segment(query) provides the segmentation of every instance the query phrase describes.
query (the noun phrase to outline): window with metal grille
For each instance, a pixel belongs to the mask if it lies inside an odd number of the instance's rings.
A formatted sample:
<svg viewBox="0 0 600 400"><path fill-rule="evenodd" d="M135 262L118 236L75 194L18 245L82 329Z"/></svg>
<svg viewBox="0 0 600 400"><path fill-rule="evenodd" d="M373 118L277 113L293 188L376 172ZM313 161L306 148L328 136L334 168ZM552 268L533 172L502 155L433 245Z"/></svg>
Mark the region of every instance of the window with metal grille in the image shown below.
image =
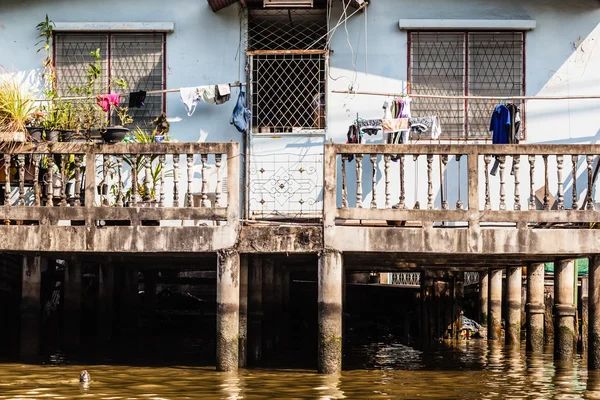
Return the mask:
<svg viewBox="0 0 600 400"><path fill-rule="evenodd" d="M88 65L97 61L90 53L100 48L101 75L94 88L95 93L127 93L140 90L149 91L166 89L164 68L165 56L165 33L56 33L54 40L54 51L56 71L56 80L57 92L63 96L70 95L70 88L83 86L87 80L86 71ZM147 95L143 108L130 108L129 113L134 119L133 127L137 125L143 128L148 128L152 126L152 120L164 110L164 94ZM127 90L115 85L109 85L110 80L123 79L127 84ZM128 107L129 97L122 97L120 106ZM117 122L114 114L112 123Z"/></svg>
<svg viewBox="0 0 600 400"><path fill-rule="evenodd" d="M325 128L325 100L327 27L326 8L320 9L283 9L249 10L248 29L248 52L250 67L250 98L252 109L252 133L277 133L321 130Z"/></svg>
<svg viewBox="0 0 600 400"><path fill-rule="evenodd" d="M525 82L524 75L524 32L409 32L409 72L410 92L418 94L456 96L494 96L498 99L495 103L489 100L437 99L413 98L412 113L416 116L438 115L442 126L443 138L490 138L489 123L493 109L504 97L524 95ZM523 119L524 108L522 103L514 102L520 105Z"/></svg>

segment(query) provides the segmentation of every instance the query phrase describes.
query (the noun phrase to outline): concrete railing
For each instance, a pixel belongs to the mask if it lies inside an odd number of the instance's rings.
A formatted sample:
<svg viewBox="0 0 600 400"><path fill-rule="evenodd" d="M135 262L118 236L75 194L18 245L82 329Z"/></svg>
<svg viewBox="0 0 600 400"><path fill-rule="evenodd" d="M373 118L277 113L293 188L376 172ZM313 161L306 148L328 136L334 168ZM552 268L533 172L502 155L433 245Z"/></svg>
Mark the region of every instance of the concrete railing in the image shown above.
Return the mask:
<svg viewBox="0 0 600 400"><path fill-rule="evenodd" d="M227 225L237 223L239 216L239 143L162 143L148 144L126 143L108 145L81 143L47 143L27 145L8 153L0 154L0 185L5 189L0 194L0 215L6 224L54 225L58 221L78 221L83 225L104 224L111 225L110 221L118 221L133 226L143 226L145 221L181 220L198 221L226 221Z"/></svg>
<svg viewBox="0 0 600 400"><path fill-rule="evenodd" d="M468 225L486 223L512 223L522 227L531 224L563 224L600 222L600 211L595 210L594 189L600 152L600 145L515 145L387 145L325 144L325 181L324 200L326 227L342 220L383 220L394 226L409 221L419 221L425 226L446 222ZM581 224L577 227L590 227L590 224Z"/></svg>

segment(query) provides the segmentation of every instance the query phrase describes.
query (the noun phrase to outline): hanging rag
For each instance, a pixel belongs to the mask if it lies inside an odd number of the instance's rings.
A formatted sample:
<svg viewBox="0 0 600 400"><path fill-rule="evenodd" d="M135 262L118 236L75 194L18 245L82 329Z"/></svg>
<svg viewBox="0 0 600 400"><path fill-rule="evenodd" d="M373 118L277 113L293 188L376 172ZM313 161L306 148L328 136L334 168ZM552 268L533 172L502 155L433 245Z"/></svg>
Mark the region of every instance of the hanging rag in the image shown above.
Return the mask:
<svg viewBox="0 0 600 400"><path fill-rule="evenodd" d="M246 101L245 92L241 89L231 117L230 123L234 125L239 132L244 133L246 132L249 126L251 118L251 111L245 107Z"/></svg>
<svg viewBox="0 0 600 400"><path fill-rule="evenodd" d="M382 124L382 119L359 119L356 123L360 131L361 131L369 135L377 135L378 132L383 129Z"/></svg>
<svg viewBox="0 0 600 400"><path fill-rule="evenodd" d="M208 86L200 86L197 88L198 92L198 95L201 100L208 104L215 104L216 102L216 86L212 85Z"/></svg>
<svg viewBox="0 0 600 400"><path fill-rule="evenodd" d="M382 125L384 133L398 132L404 130L409 130L408 118L399 118L395 119L382 119Z"/></svg>
<svg viewBox="0 0 600 400"><path fill-rule="evenodd" d="M98 95L96 101L97 105L101 107L104 112L108 112L110 110L110 106L113 105L116 107L120 104L120 94L104 94L102 95Z"/></svg>
<svg viewBox="0 0 600 400"><path fill-rule="evenodd" d="M198 103L200 100L198 93L198 87L186 87L180 89L180 94L181 100L184 104L188 116L192 116Z"/></svg>
<svg viewBox="0 0 600 400"><path fill-rule="evenodd" d="M409 124L411 132L419 135L424 133L430 131L431 135L431 139L437 140L441 135L442 131L437 116L433 116L429 117L419 117L409 118Z"/></svg>
<svg viewBox="0 0 600 400"><path fill-rule="evenodd" d="M146 91L141 90L137 92L131 92L129 95L129 103L128 107L131 109L132 108L140 108L145 105L146 93Z"/></svg>
<svg viewBox="0 0 600 400"><path fill-rule="evenodd" d="M359 144L361 141L361 136L360 131L357 125L353 124L349 126L347 134L347 144ZM353 161L354 157L353 153L346 156L348 161L349 162Z"/></svg>
<svg viewBox="0 0 600 400"><path fill-rule="evenodd" d="M222 104L230 100L231 96L231 92L229 84L218 84L220 85L216 85L215 92L215 100L216 104Z"/></svg>

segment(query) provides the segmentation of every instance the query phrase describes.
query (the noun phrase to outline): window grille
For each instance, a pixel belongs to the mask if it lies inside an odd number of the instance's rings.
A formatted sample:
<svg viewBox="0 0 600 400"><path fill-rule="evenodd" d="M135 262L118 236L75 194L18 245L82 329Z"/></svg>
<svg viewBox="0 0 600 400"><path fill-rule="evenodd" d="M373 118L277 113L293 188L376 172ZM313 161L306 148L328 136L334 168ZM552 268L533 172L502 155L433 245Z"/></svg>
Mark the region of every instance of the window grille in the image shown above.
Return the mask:
<svg viewBox="0 0 600 400"><path fill-rule="evenodd" d="M252 9L248 11L248 50L288 50L311 49L325 49L327 41L327 28L326 9L291 9Z"/></svg>
<svg viewBox="0 0 600 400"><path fill-rule="evenodd" d="M95 93L127 93L140 90L148 91L165 89L166 85L164 73L165 34L161 33L142 33L138 34L124 33L88 33L84 34L59 33L55 34L55 59L57 92L64 97L71 94L69 88L81 86L86 82L86 70L89 64L97 61L90 54L93 50L100 49L102 73L94 88ZM164 110L164 95L147 95L145 104L142 108L129 110L129 114L134 118L133 126L138 125L144 128L152 127L152 120ZM127 83L127 90L113 85L109 88L109 79L124 79ZM128 107L129 97L123 97L120 106ZM116 122L116 115L113 115L113 123Z"/></svg>
<svg viewBox="0 0 600 400"><path fill-rule="evenodd" d="M253 131L260 133L289 132L308 130L320 130L325 128L325 54L271 54L269 55L253 55L251 76L252 86L252 121Z"/></svg>
<svg viewBox="0 0 600 400"><path fill-rule="evenodd" d="M409 32L410 43L409 48L410 53L409 72L410 91L419 94L460 96L464 95L477 96L498 96L498 101L493 105L489 100L433 99L414 98L411 112L416 116L438 115L442 124L443 138L490 138L489 123L493 107L505 96L524 96L524 32ZM521 105L521 113L525 114L522 102L515 102Z"/></svg>

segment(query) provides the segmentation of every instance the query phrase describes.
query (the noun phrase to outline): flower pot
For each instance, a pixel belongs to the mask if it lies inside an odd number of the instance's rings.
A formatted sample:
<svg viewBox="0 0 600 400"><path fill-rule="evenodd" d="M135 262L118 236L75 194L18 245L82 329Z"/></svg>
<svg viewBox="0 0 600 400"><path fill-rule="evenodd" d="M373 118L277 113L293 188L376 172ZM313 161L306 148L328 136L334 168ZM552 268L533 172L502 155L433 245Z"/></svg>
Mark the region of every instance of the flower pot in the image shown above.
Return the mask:
<svg viewBox="0 0 600 400"><path fill-rule="evenodd" d="M164 140L164 136L162 135L155 135L154 138L155 142L159 143L163 141Z"/></svg>
<svg viewBox="0 0 600 400"><path fill-rule="evenodd" d="M65 193L67 198L73 197L74 195L74 186L75 186L73 182L67 182L65 186Z"/></svg>
<svg viewBox="0 0 600 400"><path fill-rule="evenodd" d="M75 131L71 130L60 130L60 141L63 142L70 142L72 141L75 134Z"/></svg>
<svg viewBox="0 0 600 400"><path fill-rule="evenodd" d="M109 188L108 184L104 184L102 185L98 185L97 188L97 193L100 195L104 195L104 196L108 195L109 189Z"/></svg>
<svg viewBox="0 0 600 400"><path fill-rule="evenodd" d="M27 127L27 130L29 134L35 142L39 142L42 140L43 128L41 127Z"/></svg>
<svg viewBox="0 0 600 400"><path fill-rule="evenodd" d="M129 132L129 129L121 126L114 127L108 127L105 131L101 132L103 140L107 143L117 143L122 141L126 137Z"/></svg>
<svg viewBox="0 0 600 400"><path fill-rule="evenodd" d="M57 142L59 141L60 133L58 130L46 130L46 137L47 141L53 142Z"/></svg>

